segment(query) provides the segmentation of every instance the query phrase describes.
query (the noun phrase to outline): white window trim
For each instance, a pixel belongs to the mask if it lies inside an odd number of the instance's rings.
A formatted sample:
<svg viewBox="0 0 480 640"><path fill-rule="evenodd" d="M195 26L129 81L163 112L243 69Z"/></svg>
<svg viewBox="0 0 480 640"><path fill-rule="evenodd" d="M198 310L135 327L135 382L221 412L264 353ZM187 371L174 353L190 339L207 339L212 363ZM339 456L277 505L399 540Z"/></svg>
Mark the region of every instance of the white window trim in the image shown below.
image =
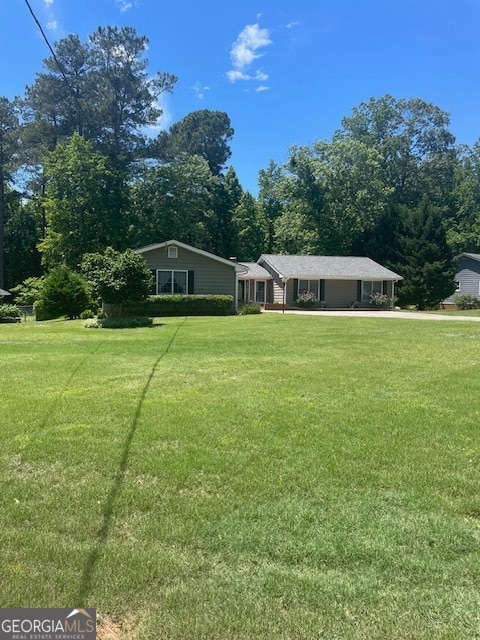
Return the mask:
<svg viewBox="0 0 480 640"><path fill-rule="evenodd" d="M156 272L157 276L156 277L156 287L157 295L188 295L188 270L174 269L157 269ZM186 273L186 290L185 294L176 294L173 292L174 280L174 273ZM172 291L169 293L159 293L159 272L170 273L171 275L171 285Z"/></svg>
<svg viewBox="0 0 480 640"><path fill-rule="evenodd" d="M367 283L370 285L374 283L378 283L380 286L379 294L383 292L383 281L381 280L366 280L364 281L362 280L361 302L370 302L370 296L374 294L373 285L371 288L371 292L366 292L365 290L365 286Z"/></svg>
<svg viewBox="0 0 480 640"><path fill-rule="evenodd" d="M321 279L313 279L299 278L298 283L298 291L297 295L301 295L303 293L304 289L300 287L300 282L304 281L308 284L307 290L315 294L317 301L322 301L320 300L321 286ZM316 283L314 288L311 287L312 283Z"/></svg>
<svg viewBox="0 0 480 640"><path fill-rule="evenodd" d="M457 293L461 291L461 282L459 281L455 281L456 286L455 293ZM480 281L479 283L479 290L480 288Z"/></svg>
<svg viewBox="0 0 480 640"><path fill-rule="evenodd" d="M174 259L178 258L178 247L174 245L169 245L167 251L168 258L173 259Z"/></svg>

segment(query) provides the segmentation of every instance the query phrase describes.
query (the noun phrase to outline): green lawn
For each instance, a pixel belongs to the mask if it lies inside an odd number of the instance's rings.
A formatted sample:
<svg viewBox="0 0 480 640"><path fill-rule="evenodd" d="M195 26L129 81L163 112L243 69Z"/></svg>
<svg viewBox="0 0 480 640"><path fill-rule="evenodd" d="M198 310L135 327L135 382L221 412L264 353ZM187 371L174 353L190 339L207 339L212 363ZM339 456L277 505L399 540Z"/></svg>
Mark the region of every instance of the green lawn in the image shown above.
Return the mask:
<svg viewBox="0 0 480 640"><path fill-rule="evenodd" d="M167 319L149 329L87 330L80 321L0 325L1 411L0 607L96 607L102 628L99 638L138 640L324 639L353 640L480 639L480 325L475 323L413 321L373 318L341 318L268 314L244 317Z"/></svg>

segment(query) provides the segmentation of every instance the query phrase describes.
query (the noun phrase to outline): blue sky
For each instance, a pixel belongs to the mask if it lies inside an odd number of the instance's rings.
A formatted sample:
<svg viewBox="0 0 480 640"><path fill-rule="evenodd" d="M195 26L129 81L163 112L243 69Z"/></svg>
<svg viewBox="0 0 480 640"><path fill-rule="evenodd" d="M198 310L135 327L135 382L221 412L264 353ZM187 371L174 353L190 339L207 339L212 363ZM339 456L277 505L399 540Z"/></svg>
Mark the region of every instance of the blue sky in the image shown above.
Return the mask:
<svg viewBox="0 0 480 640"><path fill-rule="evenodd" d="M72 32L84 40L100 25L132 26L149 39L150 72L167 71L180 77L173 93L163 100L165 128L197 108L227 111L235 130L231 161L244 187L256 193L259 170L268 166L269 160L284 162L291 144L310 144L320 138L330 138L345 116L360 102L389 93L398 98L420 97L448 111L451 117L451 129L459 143L472 144L480 137L480 0L316 0L276 1L177 0L29 0L52 43ZM9 97L23 93L25 85L32 83L49 52L23 0L0 0L0 94Z"/></svg>

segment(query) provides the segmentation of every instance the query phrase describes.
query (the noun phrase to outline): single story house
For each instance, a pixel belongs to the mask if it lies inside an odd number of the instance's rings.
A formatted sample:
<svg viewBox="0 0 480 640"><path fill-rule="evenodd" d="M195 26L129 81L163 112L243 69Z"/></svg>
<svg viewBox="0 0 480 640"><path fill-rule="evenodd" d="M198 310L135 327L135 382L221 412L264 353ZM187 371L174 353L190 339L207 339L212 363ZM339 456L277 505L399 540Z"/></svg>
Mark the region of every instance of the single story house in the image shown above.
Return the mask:
<svg viewBox="0 0 480 640"><path fill-rule="evenodd" d="M480 300L480 254L463 252L455 257L456 263L457 264L455 277L456 289L453 294L443 301L442 305L446 306L455 305L454 301L455 295L471 294Z"/></svg>
<svg viewBox="0 0 480 640"><path fill-rule="evenodd" d="M135 250L134 252L143 256L148 267L152 272L155 282L152 294L192 294L215 295L230 295L234 298L235 310L237 306L237 275L245 272L246 268L235 261L222 258L205 251L175 240L171 240L161 243L149 245Z"/></svg>
<svg viewBox="0 0 480 640"><path fill-rule="evenodd" d="M255 302L262 305L269 303L283 303L289 306L295 306L298 295L304 291L313 291L318 301L317 306L334 308L368 307L370 295L381 292L392 298L394 294L394 284L403 278L368 258L360 257L312 256L262 254L257 262L237 262L234 258L226 259L173 239L165 242L150 245L134 250L142 255L153 274L155 283L152 293L156 295L183 294L232 295L236 309L239 303Z"/></svg>
<svg viewBox="0 0 480 640"><path fill-rule="evenodd" d="M365 257L319 256L262 254L256 263L242 263L249 271L245 274L239 274L239 297L241 301L251 300L261 304L270 303L277 303L295 306L298 295L305 291L313 292L318 300L318 306L334 308L348 308L353 305L368 308L371 294L380 293L386 294L390 298L394 297L395 283L402 279L400 275Z"/></svg>

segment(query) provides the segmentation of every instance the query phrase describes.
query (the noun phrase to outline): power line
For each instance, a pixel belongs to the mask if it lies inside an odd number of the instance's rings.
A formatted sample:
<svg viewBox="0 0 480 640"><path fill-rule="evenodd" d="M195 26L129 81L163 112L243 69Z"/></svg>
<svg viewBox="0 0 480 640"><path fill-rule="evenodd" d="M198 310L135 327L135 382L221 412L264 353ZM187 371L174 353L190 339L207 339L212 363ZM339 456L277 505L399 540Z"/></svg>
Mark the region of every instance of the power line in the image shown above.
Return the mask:
<svg viewBox="0 0 480 640"><path fill-rule="evenodd" d="M63 67L57 57L55 52L48 39L45 33L28 0L24 0L32 17L39 29L63 78L80 112L88 126L92 129L87 116L84 111L82 106L73 88L72 87L64 70Z"/></svg>

